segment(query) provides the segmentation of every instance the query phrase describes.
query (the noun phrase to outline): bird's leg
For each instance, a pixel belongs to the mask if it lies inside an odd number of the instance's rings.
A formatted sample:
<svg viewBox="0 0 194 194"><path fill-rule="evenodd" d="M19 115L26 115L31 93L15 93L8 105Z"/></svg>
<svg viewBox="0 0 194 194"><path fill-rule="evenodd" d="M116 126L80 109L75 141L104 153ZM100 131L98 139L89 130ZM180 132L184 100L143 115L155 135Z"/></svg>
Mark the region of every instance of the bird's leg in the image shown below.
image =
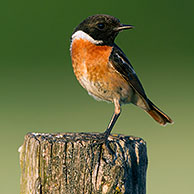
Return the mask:
<svg viewBox="0 0 194 194"><path fill-rule="evenodd" d="M115 110L110 122L109 123L109 124L105 132L104 133L105 137L104 135L105 139L107 139L111 132L111 131L113 128L119 116L120 116L121 110L120 104L118 100L114 100Z"/></svg>
<svg viewBox="0 0 194 194"><path fill-rule="evenodd" d="M119 112L118 114L114 112L114 113L110 122L105 132L104 132L106 140L107 139L111 132L111 131L115 124L120 114Z"/></svg>

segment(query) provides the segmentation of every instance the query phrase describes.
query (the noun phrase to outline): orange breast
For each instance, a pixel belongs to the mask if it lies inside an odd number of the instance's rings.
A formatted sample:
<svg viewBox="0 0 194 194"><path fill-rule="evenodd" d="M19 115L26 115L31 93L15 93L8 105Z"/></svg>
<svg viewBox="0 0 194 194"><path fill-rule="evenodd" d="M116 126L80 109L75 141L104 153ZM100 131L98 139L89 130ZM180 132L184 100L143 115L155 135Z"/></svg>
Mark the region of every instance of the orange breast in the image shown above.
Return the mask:
<svg viewBox="0 0 194 194"><path fill-rule="evenodd" d="M81 85L93 96L97 98L109 101L113 101L114 98L127 98L129 91L129 87L127 83L117 71L110 65L109 61L109 57L112 51L112 46L97 46L86 40L80 39L75 39L72 44L71 49L72 64L73 66L74 72ZM121 88L123 89L121 94Z"/></svg>
<svg viewBox="0 0 194 194"><path fill-rule="evenodd" d="M104 71L107 71L107 66L110 54L112 50L112 47L108 46L97 46L86 40L80 39L75 39L72 44L71 53L72 57L72 61L74 72L77 78L80 79L80 77L85 76L87 75L89 80L94 81L94 82L101 77Z"/></svg>

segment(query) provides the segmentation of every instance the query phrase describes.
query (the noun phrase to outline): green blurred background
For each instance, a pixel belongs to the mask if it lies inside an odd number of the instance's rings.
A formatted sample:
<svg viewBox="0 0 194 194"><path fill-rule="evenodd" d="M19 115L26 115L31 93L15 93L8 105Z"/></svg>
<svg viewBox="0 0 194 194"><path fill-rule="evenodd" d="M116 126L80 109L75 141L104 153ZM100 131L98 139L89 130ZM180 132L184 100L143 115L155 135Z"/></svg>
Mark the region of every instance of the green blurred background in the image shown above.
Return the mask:
<svg viewBox="0 0 194 194"><path fill-rule="evenodd" d="M149 164L147 178L147 194L194 194L194 129L193 125L194 115L194 72L194 0L180 0L174 1L170 0L157 1L153 0L145 1L106 1L102 0L94 1L71 1L60 0L56 1L46 0L38 1L10 0L2 3L0 14L1 20L0 39L0 87L1 91L0 98L0 185L2 194L19 194L19 185L20 173L18 148L23 142L23 138L27 132L103 132L107 125L113 112L113 105L95 101L79 84L73 74L69 52L70 37L74 27L88 16L100 13L110 14L120 19L123 23L135 25L136 29L120 33L116 41L130 59L150 99L173 118L175 125L162 127L136 106L128 105L124 106L121 116L113 131L115 133L138 136L142 137L147 143L148 148Z"/></svg>

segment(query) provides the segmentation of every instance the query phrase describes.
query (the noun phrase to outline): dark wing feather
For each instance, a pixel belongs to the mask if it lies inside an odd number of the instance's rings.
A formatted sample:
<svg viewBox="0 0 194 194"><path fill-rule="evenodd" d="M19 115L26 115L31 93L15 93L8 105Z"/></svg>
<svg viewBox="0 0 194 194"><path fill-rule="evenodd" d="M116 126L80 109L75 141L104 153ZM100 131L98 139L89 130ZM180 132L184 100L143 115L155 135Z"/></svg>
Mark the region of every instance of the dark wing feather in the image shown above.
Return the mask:
<svg viewBox="0 0 194 194"><path fill-rule="evenodd" d="M126 56L120 48L115 44L113 47L112 54L111 52L110 58L109 58L113 66L124 78L131 86L135 91L147 101L147 98L144 90L142 85L139 80L132 66Z"/></svg>

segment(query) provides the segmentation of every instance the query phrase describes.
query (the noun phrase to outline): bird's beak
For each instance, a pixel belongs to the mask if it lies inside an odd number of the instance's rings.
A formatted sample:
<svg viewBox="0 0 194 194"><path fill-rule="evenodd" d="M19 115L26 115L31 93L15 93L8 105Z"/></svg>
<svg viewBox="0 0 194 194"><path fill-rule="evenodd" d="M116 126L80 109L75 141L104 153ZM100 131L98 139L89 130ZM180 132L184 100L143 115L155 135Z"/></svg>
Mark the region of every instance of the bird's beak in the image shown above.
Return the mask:
<svg viewBox="0 0 194 194"><path fill-rule="evenodd" d="M127 25L121 24L120 26L115 28L115 31L120 31L128 29L133 29L135 27L131 25Z"/></svg>

